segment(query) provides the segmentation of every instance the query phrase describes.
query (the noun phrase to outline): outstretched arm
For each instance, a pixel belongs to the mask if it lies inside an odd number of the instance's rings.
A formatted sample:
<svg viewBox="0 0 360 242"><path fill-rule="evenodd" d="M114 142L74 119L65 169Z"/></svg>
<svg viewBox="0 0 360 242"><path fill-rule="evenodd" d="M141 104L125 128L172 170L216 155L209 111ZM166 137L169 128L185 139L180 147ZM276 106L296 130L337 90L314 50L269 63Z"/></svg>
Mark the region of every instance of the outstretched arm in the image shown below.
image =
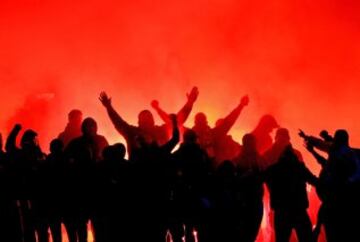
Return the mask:
<svg viewBox="0 0 360 242"><path fill-rule="evenodd" d="M227 134L232 127L235 123L240 114L244 107L248 105L249 101L249 100L248 96L243 96L239 105L227 116L223 119L222 123L221 123L215 127L215 132L223 135Z"/></svg>
<svg viewBox="0 0 360 242"><path fill-rule="evenodd" d="M307 184L308 183L314 186L317 186L318 184L318 178L306 167L304 163L302 163L302 167Z"/></svg>
<svg viewBox="0 0 360 242"><path fill-rule="evenodd" d="M10 152L9 153L16 151L18 148L16 146L16 139L19 133L22 128L20 124L16 124L11 131L8 137L7 138L5 148L6 152Z"/></svg>
<svg viewBox="0 0 360 242"><path fill-rule="evenodd" d="M171 118L173 132L172 133L172 138L166 143L161 147L166 153L170 153L175 147L179 141L180 138L178 126L177 122L177 118L175 114L173 114L169 115L170 120Z"/></svg>
<svg viewBox="0 0 360 242"><path fill-rule="evenodd" d="M153 100L151 103L151 105L163 121L164 123L169 125L171 124L171 120L168 113L166 112L161 108L160 107L158 100Z"/></svg>
<svg viewBox="0 0 360 242"><path fill-rule="evenodd" d="M309 142L306 142L305 146L306 148L313 156L321 166L322 166L326 165L327 161L324 157L319 154L314 150L314 146Z"/></svg>
<svg viewBox="0 0 360 242"><path fill-rule="evenodd" d="M185 123L191 112L193 107L193 105L197 99L199 92L197 87L193 87L191 91L187 95L187 101L183 107L181 108L177 114L177 119L179 124L181 124L181 125Z"/></svg>
<svg viewBox="0 0 360 242"><path fill-rule="evenodd" d="M120 134L124 136L127 136L130 131L131 127L115 110L112 106L111 102L111 98L109 98L105 92L101 92L100 95L99 99L103 105L106 109L109 117L111 121Z"/></svg>
<svg viewBox="0 0 360 242"><path fill-rule="evenodd" d="M314 147L322 151L327 152L328 152L330 148L329 143L319 138L313 136L307 135L306 135L304 131L300 129L299 132L299 136L305 140L306 142L310 144Z"/></svg>
<svg viewBox="0 0 360 242"><path fill-rule="evenodd" d="M176 116L177 116L178 124L184 124L189 116L192 110L194 104L198 96L199 92L197 87L193 87L191 91L187 96L187 101L184 106L180 109ZM161 108L158 101L154 99L151 103L151 105L158 114L165 124L170 125L172 121L171 120L168 113Z"/></svg>

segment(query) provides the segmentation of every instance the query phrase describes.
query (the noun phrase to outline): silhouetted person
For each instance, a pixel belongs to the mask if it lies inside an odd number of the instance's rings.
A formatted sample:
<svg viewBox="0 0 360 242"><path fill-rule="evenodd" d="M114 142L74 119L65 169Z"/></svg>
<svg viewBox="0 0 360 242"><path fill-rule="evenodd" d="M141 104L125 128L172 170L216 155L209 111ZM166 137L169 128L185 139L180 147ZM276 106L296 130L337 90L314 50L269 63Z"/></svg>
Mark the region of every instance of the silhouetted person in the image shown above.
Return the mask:
<svg viewBox="0 0 360 242"><path fill-rule="evenodd" d="M38 227L39 223L37 219L39 218L39 212L34 205L34 198L41 196L37 187L38 167L45 161L45 156L38 144L37 133L30 129L26 130L23 135L20 142L20 149L16 145L16 139L21 129L21 125L17 124L10 133L7 139L6 146L6 150L9 155L9 158L12 163L12 168L14 173L14 177L13 187L16 192L16 196L24 200L19 200L20 206L20 214L23 226L23 230L24 240L27 242L35 242L35 227Z"/></svg>
<svg viewBox="0 0 360 242"><path fill-rule="evenodd" d="M322 203L321 203L318 211L316 224L313 230L313 237L314 241L318 241L321 230L321 226L323 226L325 222L328 211L328 204L324 199L326 200L327 194L326 184L327 176L327 159L318 153L314 148L314 146L317 146L322 143L326 145L320 145L320 147L324 147L328 146L330 147L333 142L333 138L326 130L320 131L320 136L322 140L316 137L306 135L303 130L299 130L299 136L303 138L305 142L305 146L307 150L311 153L316 160L321 166L321 169L319 175L319 183L316 188L316 192ZM326 229L324 233L327 233ZM332 237L331 236L325 236ZM331 237L330 239L331 242Z"/></svg>
<svg viewBox="0 0 360 242"><path fill-rule="evenodd" d="M67 191L64 187L64 183L67 177L66 174L66 168L64 150L64 145L60 139L53 139L50 144L50 154L47 156L45 164L41 167L39 171L41 178L38 185L43 194L37 202L39 207L38 210L42 211L42 228L41 226L42 233L39 233L39 242L44 241L49 241L48 234L48 228L50 228L52 235L53 242L61 242L62 240L61 225L63 213L63 198Z"/></svg>
<svg viewBox="0 0 360 242"><path fill-rule="evenodd" d="M246 96L243 96L238 106L230 113L224 118L220 119L216 122L216 127L212 128L208 125L207 116L203 113L197 113L195 117L195 123L191 130L195 131L198 138L198 142L202 149L206 150L209 157L214 158L216 167L220 163L225 159L231 160L231 159L235 158L239 151L234 152L230 151L230 156L229 154L230 145L235 145L232 143L228 145L229 139L228 133L235 123L244 107L248 105L250 99ZM229 146L224 147L223 143Z"/></svg>
<svg viewBox="0 0 360 242"><path fill-rule="evenodd" d="M242 151L240 155L236 160L238 177L239 194L241 207L239 219L241 219L241 224L238 236L238 241L253 242L256 240L262 220L263 214L263 198L264 192L262 174L264 165L262 159L257 150L256 139L253 134L245 134L242 140Z"/></svg>
<svg viewBox="0 0 360 242"><path fill-rule="evenodd" d="M321 231L321 226L324 225L325 220L328 213L327 209L328 209L326 201L324 204L324 199L326 200L327 194L326 193L327 191L326 186L324 186L327 175L327 171L326 166L327 160L315 151L313 145L308 142L305 143L306 148L314 157L321 166L321 169L319 175L319 183L317 187L316 188L316 192L322 203L320 206L318 211L316 224L313 230L313 235L314 241L318 241L319 236Z"/></svg>
<svg viewBox="0 0 360 242"><path fill-rule="evenodd" d="M284 128L278 128L276 131L274 143L264 152L263 153L262 157L263 163L263 167L268 167L274 164L279 160L280 156L288 145L290 145L290 135L288 130ZM269 201L269 195L267 190L266 188L265 197L264 195L265 201L265 210L266 210L269 227L273 227L273 220L274 215L272 210L271 209L270 211L268 199ZM301 159L302 161L302 157L300 152L294 149L294 151L297 155L300 161ZM271 124L272 122L270 117L268 122ZM274 239L274 237L272 237L272 242ZM275 126L270 126L273 127Z"/></svg>
<svg viewBox="0 0 360 242"><path fill-rule="evenodd" d="M211 240L215 242L220 241L228 242L233 241L239 241L239 217L240 215L239 210L238 185L236 177L236 167L232 162L227 160L220 164L214 173L211 180L211 194L210 194L212 206L211 205L210 216L211 227L208 228Z"/></svg>
<svg viewBox="0 0 360 242"><path fill-rule="evenodd" d="M109 116L113 124L119 133L123 136L126 141L127 145L127 149L131 159L132 151L138 147L138 140L139 138L150 144L155 141L159 145L163 145L170 139L168 133L169 127L171 127L171 123L168 115L162 113L162 117L165 121L165 125L159 126L155 125L155 122L152 113L148 110L144 110L139 113L138 118L138 126L134 126L127 123L115 110L112 106L111 101L111 97L110 99L104 91L100 95L100 100L106 109ZM193 104L197 98L198 92L195 87L189 95L188 100L182 109L178 112L177 117L182 124L186 119L191 111ZM156 106L153 102L153 106L157 107Z"/></svg>
<svg viewBox="0 0 360 242"><path fill-rule="evenodd" d="M274 144L267 150L265 151L263 155L263 159L265 163L264 165L267 167L271 166L279 160L280 156L284 151L287 146L291 144L290 141L290 135L288 130L284 128L278 128L276 132ZM300 152L298 150L294 149L294 151L296 154L299 160L302 161L302 156Z"/></svg>
<svg viewBox="0 0 360 242"><path fill-rule="evenodd" d="M269 115L266 115L262 116L259 122L255 128L251 133L256 137L257 143L257 149L259 153L261 155L272 146L273 142L271 136L271 134L274 129L279 127L278 123L277 122L273 116Z"/></svg>
<svg viewBox="0 0 360 242"><path fill-rule="evenodd" d="M133 208L131 192L133 180L132 165L125 157L126 150L124 145L119 143L106 147L103 151L103 161L96 166L96 172L97 180L94 188L97 198L95 202L95 213L93 223L97 230L95 236L95 241L106 241L110 242L115 241L131 241L133 235L131 231L135 231L133 227L132 218L135 212Z"/></svg>
<svg viewBox="0 0 360 242"><path fill-rule="evenodd" d="M321 208L319 216L324 225L327 239L328 242L337 241L352 241L355 235L357 237L357 225L352 221L356 220L359 213L358 204L356 204L358 193L354 185L359 182L359 161L356 152L349 147L349 136L346 130L340 130L342 129L336 131L332 142L328 151L328 159L324 158L315 151L310 148L311 152L322 166L322 170L320 174L320 183L318 193L323 203Z"/></svg>
<svg viewBox="0 0 360 242"><path fill-rule="evenodd" d="M172 191L172 195L174 219L174 223L172 228L172 232L175 242L181 241L182 236L186 237L186 241L194 241L193 232L195 228L198 232L199 241L208 241L208 236L209 222L207 218L207 214L209 211L209 199L208 186L210 165L210 161L205 150L204 151L197 142L197 136L195 130L186 130L184 134L183 141L178 150L174 152L175 168L176 179L175 185ZM186 226L185 235L184 235L183 224Z"/></svg>
<svg viewBox="0 0 360 242"><path fill-rule="evenodd" d="M97 134L97 124L95 120L91 118L86 118L82 124L82 136L74 139L69 143L65 150L65 155L68 160L67 175L68 173L67 184L67 188L69 195L65 202L66 208L64 221L68 232L70 242L75 242L77 237L78 237L79 242L83 242L87 241L87 222L92 215L91 212L91 208L93 200L93 185L94 179L93 175L94 167L98 162L102 160L102 152L105 147L109 145L105 137Z"/></svg>
<svg viewBox="0 0 360 242"><path fill-rule="evenodd" d="M186 128L183 126L190 114L192 110L194 104L197 99L199 92L197 87L193 87L191 91L187 95L187 101L183 107L181 109L176 115L179 128L180 134L183 134ZM171 120L168 113L163 110L160 106L159 102L156 100L151 101L151 105L157 113L162 120L163 120L169 131L171 136L171 134L172 130L171 125L172 127Z"/></svg>
<svg viewBox="0 0 360 242"><path fill-rule="evenodd" d="M299 160L291 145L288 145L281 155L276 163L268 168L265 172L265 180L270 192L270 197L271 207L274 211L274 223L276 242L287 242L289 241L292 229L295 229L299 242L307 242L312 241L312 225L307 210L309 203L306 188L306 184L316 185L318 181L316 177L308 170L303 162Z"/></svg>
<svg viewBox="0 0 360 242"><path fill-rule="evenodd" d="M12 185L11 177L11 173L9 165L9 161L7 156L3 149L3 140L0 132L0 188L1 192L0 207L0 241L21 242L21 233L19 215L17 209L16 202Z"/></svg>
<svg viewBox="0 0 360 242"><path fill-rule="evenodd" d="M68 122L66 126L64 131L59 134L58 139L60 139L63 143L65 148L67 146L72 139L76 138L81 136L82 113L80 110L74 109L69 112L68 117Z"/></svg>
<svg viewBox="0 0 360 242"><path fill-rule="evenodd" d="M133 200L137 211L136 217L138 218L138 227L143 232L134 234L139 241L149 240L150 241L163 241L166 234L166 207L168 199L169 189L169 180L171 151L173 150L179 141L179 132L177 122L176 115L171 115L173 132L172 138L167 143L160 145L156 142L149 143L142 139L142 135L138 137L138 148L134 149L131 162L133 163L136 172L135 177L135 192Z"/></svg>

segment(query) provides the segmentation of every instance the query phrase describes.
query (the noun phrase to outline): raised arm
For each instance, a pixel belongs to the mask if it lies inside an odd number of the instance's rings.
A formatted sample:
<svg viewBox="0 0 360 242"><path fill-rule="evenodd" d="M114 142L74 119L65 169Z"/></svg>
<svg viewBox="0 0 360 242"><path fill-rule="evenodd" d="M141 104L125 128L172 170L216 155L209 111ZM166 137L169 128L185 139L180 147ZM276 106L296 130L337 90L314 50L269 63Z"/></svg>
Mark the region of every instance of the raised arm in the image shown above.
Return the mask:
<svg viewBox="0 0 360 242"><path fill-rule="evenodd" d="M178 143L180 138L179 136L180 136L177 122L177 118L175 114L168 115L172 122L172 128L173 130L171 139L166 143L162 146L160 147L167 153L171 153L171 152L175 147Z"/></svg>
<svg viewBox="0 0 360 242"><path fill-rule="evenodd" d="M319 179L306 167L304 163L301 164L303 171L306 182L314 186L317 186L318 185L318 181Z"/></svg>
<svg viewBox="0 0 360 242"><path fill-rule="evenodd" d="M171 125L171 120L168 113L166 112L161 108L160 107L158 100L153 100L151 103L151 105L155 111L156 111L159 116L163 121L166 124Z"/></svg>
<svg viewBox="0 0 360 242"><path fill-rule="evenodd" d="M179 124L181 125L185 123L191 112L194 104L198 96L199 92L197 87L193 87L191 91L187 95L187 101L184 106L180 109L176 116ZM170 118L168 113L161 108L158 101L154 100L150 103L153 108L158 114L165 124L170 125L171 125L172 122Z"/></svg>
<svg viewBox="0 0 360 242"><path fill-rule="evenodd" d="M22 128L20 124L16 124L11 131L8 137L7 138L5 148L6 152L10 152L9 153L16 151L18 148L16 146L16 140L19 133Z"/></svg>
<svg viewBox="0 0 360 242"><path fill-rule="evenodd" d="M223 119L223 121L214 128L216 133L219 134L223 135L227 134L232 127L235 123L240 114L244 107L248 105L249 101L249 100L248 96L243 96L241 100L239 105L228 115Z"/></svg>
<svg viewBox="0 0 360 242"><path fill-rule="evenodd" d="M313 156L321 166L325 166L327 162L327 159L326 159L315 151L314 148L314 147L310 142L306 142L305 146L306 148Z"/></svg>
<svg viewBox="0 0 360 242"><path fill-rule="evenodd" d="M310 144L314 147L320 150L325 152L329 152L330 147L329 143L319 138L305 134L305 132L304 131L300 129L298 135L303 138L306 142Z"/></svg>
<svg viewBox="0 0 360 242"><path fill-rule="evenodd" d="M193 105L197 99L199 92L197 87L193 87L191 91L187 95L187 101L183 107L181 108L177 114L177 119L179 124L181 124L181 125L185 123L191 112L193 107Z"/></svg>
<svg viewBox="0 0 360 242"><path fill-rule="evenodd" d="M101 92L100 95L99 99L103 105L106 109L109 117L111 121L120 134L124 136L128 136L129 133L131 128L131 125L128 124L115 110L112 106L111 102L111 98L109 98L105 92Z"/></svg>

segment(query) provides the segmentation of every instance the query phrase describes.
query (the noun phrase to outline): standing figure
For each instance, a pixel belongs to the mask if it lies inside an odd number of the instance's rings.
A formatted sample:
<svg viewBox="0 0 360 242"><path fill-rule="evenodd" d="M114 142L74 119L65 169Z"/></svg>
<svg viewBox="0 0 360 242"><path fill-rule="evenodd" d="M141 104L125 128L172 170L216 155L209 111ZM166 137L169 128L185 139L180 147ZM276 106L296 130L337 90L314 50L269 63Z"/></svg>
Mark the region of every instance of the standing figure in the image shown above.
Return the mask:
<svg viewBox="0 0 360 242"><path fill-rule="evenodd" d="M288 145L280 156L279 160L265 171L265 180L269 190L271 207L274 212L274 225L276 242L289 242L292 229L295 229L299 242L307 242L312 241L312 225L307 210L309 203L307 195L306 184L317 185L318 180L306 167L304 163L299 160L291 145Z"/></svg>
<svg viewBox="0 0 360 242"><path fill-rule="evenodd" d="M65 128L65 130L58 135L58 139L62 141L65 148L74 138L80 137L82 133L81 133L82 113L80 110L74 109L69 112L68 117L68 122Z"/></svg>
<svg viewBox="0 0 360 242"><path fill-rule="evenodd" d="M92 118L86 118L82 124L82 136L74 139L69 143L65 150L65 155L68 163L67 168L68 179L66 181L66 185L69 196L64 201L65 206L64 219L70 242L76 242L78 237L79 242L87 242L87 223L92 215L92 203L94 199L93 195L94 179L93 174L95 165L102 160L102 150L109 145L105 137L97 134L97 122Z"/></svg>

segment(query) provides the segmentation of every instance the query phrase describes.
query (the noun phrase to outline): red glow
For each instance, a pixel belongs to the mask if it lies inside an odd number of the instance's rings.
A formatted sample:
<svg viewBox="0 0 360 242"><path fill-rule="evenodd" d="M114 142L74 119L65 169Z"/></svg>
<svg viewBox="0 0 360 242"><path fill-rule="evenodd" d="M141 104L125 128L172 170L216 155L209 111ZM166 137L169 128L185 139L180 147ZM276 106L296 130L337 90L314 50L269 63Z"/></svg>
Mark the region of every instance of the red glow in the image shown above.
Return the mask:
<svg viewBox="0 0 360 242"><path fill-rule="evenodd" d="M296 147L303 152L306 161L316 172L319 168L302 147L302 142L296 135L298 127L316 135L323 127L331 132L340 127L350 130L352 146L360 146L360 127L356 122L360 119L358 95L360 71L359 18L360 3L354 0L278 1L255 0L173 1L154 0L122 1L107 0L99 1L50 1L40 0L20 1L2 0L0 4L0 93L2 104L0 108L0 130L6 134L10 123L21 121L25 127L33 127L38 130L44 151L52 137L56 136L65 126L67 112L73 108L81 108L86 116L93 116L98 120L100 131L112 142L122 140L113 128L97 98L100 91L105 90L113 97L114 105L128 121L135 124L138 111L150 107L150 101L156 97L167 111L177 111L185 100L185 93L193 86L199 86L200 96L187 123L192 126L193 114L203 110L212 124L218 118L225 115L238 103L241 96L247 93L252 100L231 132L238 141L245 132L251 131L262 114L271 113L276 117L281 125L290 129ZM35 97L48 98L52 108L28 101Z"/></svg>

